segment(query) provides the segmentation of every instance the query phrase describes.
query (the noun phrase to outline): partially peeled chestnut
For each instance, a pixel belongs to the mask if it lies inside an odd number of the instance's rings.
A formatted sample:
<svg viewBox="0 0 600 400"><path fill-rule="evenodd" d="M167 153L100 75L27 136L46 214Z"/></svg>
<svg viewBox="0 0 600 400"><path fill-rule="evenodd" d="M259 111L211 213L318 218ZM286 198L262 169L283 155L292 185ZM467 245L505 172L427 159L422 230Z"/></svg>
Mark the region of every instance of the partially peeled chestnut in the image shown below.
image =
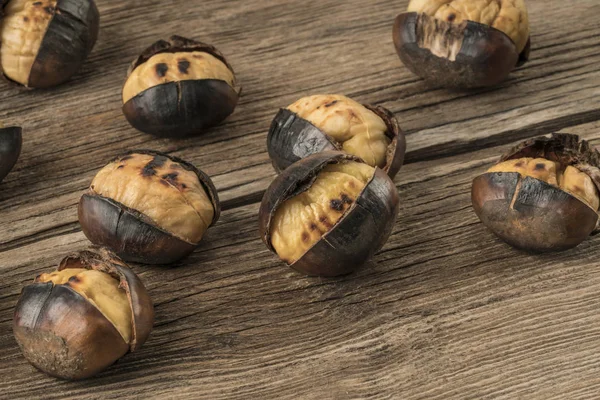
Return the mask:
<svg viewBox="0 0 600 400"><path fill-rule="evenodd" d="M530 49L530 34L528 14L524 0L411 0L406 13L401 14L396 18L393 31L393 38L396 50L401 60L408 69L431 84L452 88L472 88L492 86L504 81L513 70L528 61Z"/></svg>
<svg viewBox="0 0 600 400"><path fill-rule="evenodd" d="M128 353L138 350L146 341L153 327L154 315L152 302L143 284L134 272L113 254L104 249L91 248L68 256L62 260L56 271L39 275L34 281L23 288L14 313L13 327L14 335L26 359L37 368L52 376L72 380L88 378L100 372Z"/></svg>
<svg viewBox="0 0 600 400"><path fill-rule="evenodd" d="M317 153L300 160L283 171L273 182L264 195L259 212L259 227L261 238L270 250L278 255L280 259L296 271L311 276L331 277L348 274L365 264L387 241L394 226L399 209L399 194L391 178L381 169L369 165L356 156L336 151L326 151Z"/></svg>
<svg viewBox="0 0 600 400"><path fill-rule="evenodd" d="M21 153L22 139L22 129L19 127L3 127L3 123L0 123L0 182L8 175L15 165Z"/></svg>
<svg viewBox="0 0 600 400"><path fill-rule="evenodd" d="M149 264L169 264L180 260L194 251L209 227L216 223L220 214L220 205L217 192L209 176L184 160L158 152L146 150L138 150L129 152L117 157L97 173L88 190L80 199L78 210L79 220L83 232L92 243L109 248L126 261L131 261Z"/></svg>
<svg viewBox="0 0 600 400"><path fill-rule="evenodd" d="M472 190L472 202L476 213L486 227L503 240L517 248L533 252L563 251L575 247L588 238L598 226L600 202L600 153L576 135L566 134L554 134L550 137L540 137L523 142L501 158L500 162L474 180Z"/></svg>
<svg viewBox="0 0 600 400"><path fill-rule="evenodd" d="M345 96L339 95L315 95L302 98L278 112L271 125L267 140L267 147L274 169L279 173L297 161L310 155L323 151L342 151L361 158L372 167L379 167L388 173L391 178L395 177L403 163L406 150L406 140L397 120L389 110L379 106L363 105Z"/></svg>
<svg viewBox="0 0 600 400"><path fill-rule="evenodd" d="M162 137L183 137L199 134L220 123L233 113L239 99L241 89L237 84L233 69L222 54L212 45L178 36L172 36L169 41L160 40L149 47L131 64L123 90L123 112L130 124L140 131Z"/></svg>
<svg viewBox="0 0 600 400"><path fill-rule="evenodd" d="M67 82L80 68L96 43L99 29L99 13L94 0L2 0L0 4L0 63L2 74L10 81L32 88L48 88Z"/></svg>

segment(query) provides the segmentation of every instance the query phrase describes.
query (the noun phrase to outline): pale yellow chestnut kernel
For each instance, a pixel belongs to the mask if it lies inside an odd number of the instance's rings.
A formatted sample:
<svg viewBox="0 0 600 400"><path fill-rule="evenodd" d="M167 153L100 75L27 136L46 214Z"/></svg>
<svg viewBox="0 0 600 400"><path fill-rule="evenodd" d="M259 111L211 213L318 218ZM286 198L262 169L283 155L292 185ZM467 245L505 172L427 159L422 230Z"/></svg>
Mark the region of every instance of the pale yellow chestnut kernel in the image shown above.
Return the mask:
<svg viewBox="0 0 600 400"><path fill-rule="evenodd" d="M32 68L49 25L54 15L57 2L56 0L10 0L4 8L4 15L0 20L0 63L4 74L10 79L23 85L27 86Z"/></svg>
<svg viewBox="0 0 600 400"><path fill-rule="evenodd" d="M527 8L524 0L411 0L408 7L408 12L414 12L423 13L441 20L457 24L467 20L490 26L503 32L513 40L519 53L524 50L530 35L529 22Z"/></svg>
<svg viewBox="0 0 600 400"><path fill-rule="evenodd" d="M135 68L128 78L123 89L123 104L140 93L155 86L169 82L175 82L189 80L214 79L225 81L229 86L234 87L235 83L234 73L229 69L225 63L209 53L196 51L196 52L161 53L155 55L144 63Z"/></svg>
<svg viewBox="0 0 600 400"><path fill-rule="evenodd" d="M130 343L132 336L132 309L126 291L120 287L120 281L108 274L100 271L74 268L50 273L44 273L37 278L37 282L46 283L51 282L55 285L68 285L75 291L82 296L93 305L112 323L123 338L126 343Z"/></svg>
<svg viewBox="0 0 600 400"><path fill-rule="evenodd" d="M374 175L375 169L367 164L350 161L337 164L330 164L320 172L312 186L306 191L284 202L276 211L271 224L271 242L279 257L288 264L292 264L304 255L325 234L331 230L352 206L366 185Z"/></svg>
<svg viewBox="0 0 600 400"><path fill-rule="evenodd" d="M528 176L540 180L557 187L576 197L591 207L595 210L600 209L600 199L598 191L592 180L588 175L574 167L568 165L563 171L557 163L543 158L521 158L506 161L498 164L489 169L487 172L492 173L496 172L513 173L518 173L524 177Z"/></svg>
<svg viewBox="0 0 600 400"><path fill-rule="evenodd" d="M131 154L109 164L98 172L92 183L90 188L92 192L114 200L149 217L157 226L183 240L193 244L198 244L213 220L215 211L211 200L194 172L183 168L180 164L165 157L145 154Z"/></svg>
<svg viewBox="0 0 600 400"><path fill-rule="evenodd" d="M386 135L387 127L382 118L361 104L347 97L339 95L316 95L303 98L286 108L310 122L341 145L343 150L350 154L358 156L371 166L385 167L387 150L391 141Z"/></svg>

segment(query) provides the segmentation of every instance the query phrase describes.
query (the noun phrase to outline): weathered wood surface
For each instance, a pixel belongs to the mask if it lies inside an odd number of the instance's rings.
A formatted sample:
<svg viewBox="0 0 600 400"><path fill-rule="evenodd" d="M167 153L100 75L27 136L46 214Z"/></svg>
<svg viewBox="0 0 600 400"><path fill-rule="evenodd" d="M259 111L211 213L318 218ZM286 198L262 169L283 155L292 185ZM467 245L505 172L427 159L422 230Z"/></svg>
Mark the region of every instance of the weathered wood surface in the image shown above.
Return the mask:
<svg viewBox="0 0 600 400"><path fill-rule="evenodd" d="M406 1L184 1L130 1L99 0L102 22L100 40L84 70L69 84L51 91L26 92L4 85L0 93L0 120L25 127L24 152L15 170L0 187L0 398L198 398L217 399L282 398L299 399L597 398L600 388L599 238L592 238L573 251L539 257L518 252L498 241L479 223L470 206L470 181L516 140L559 130L574 132L600 145L600 15L596 0L557 1L529 0L534 43L532 61L498 88L465 93L429 88L400 65L391 42L391 26L394 16L405 8ZM131 354L95 379L76 383L57 381L36 371L22 358L11 333L11 318L21 287L37 274L53 267L64 254L88 246L76 220L76 203L96 171L116 154L131 148L151 148L182 156L212 175L224 201L225 213L195 254L175 268L133 266L149 288L156 303L157 322L151 338L139 352ZM381 104L396 112L408 134L409 159L396 181L402 197L401 215L390 241L372 263L355 274L338 280L307 279L285 268L258 239L256 216L261 195L274 176L265 149L266 130L277 109L304 95L319 92L342 92L366 103ZM120 111L120 88L128 64L148 43L176 32L215 43L230 59L245 90L237 112L223 125L198 138L174 141L155 139L130 129Z"/></svg>

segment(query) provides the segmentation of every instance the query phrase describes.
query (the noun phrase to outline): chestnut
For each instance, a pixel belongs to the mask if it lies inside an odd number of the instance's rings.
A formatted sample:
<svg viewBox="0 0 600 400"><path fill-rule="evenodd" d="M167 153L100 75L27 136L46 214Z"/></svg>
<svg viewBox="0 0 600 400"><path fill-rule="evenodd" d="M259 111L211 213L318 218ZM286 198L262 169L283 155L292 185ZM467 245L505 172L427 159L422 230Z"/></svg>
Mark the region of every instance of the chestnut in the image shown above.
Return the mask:
<svg viewBox="0 0 600 400"><path fill-rule="evenodd" d="M22 143L22 129L19 127L10 127L4 128L2 123L0 123L0 182L5 178L15 165L20 155Z"/></svg>
<svg viewBox="0 0 600 400"><path fill-rule="evenodd" d="M98 36L99 26L99 12L93 0L4 0L0 24L0 66L5 77L9 80L31 88L49 88L66 82L78 71L94 46Z"/></svg>
<svg viewBox="0 0 600 400"><path fill-rule="evenodd" d="M540 137L523 142L502 157L499 163L474 180L472 190L472 202L476 213L483 223L500 238L513 246L527 251L542 252L567 250L576 246L590 236L597 226L598 220L600 180L600 152L590 147L588 142L573 134L554 134L550 137Z"/></svg>
<svg viewBox="0 0 600 400"><path fill-rule="evenodd" d="M528 14L524 0L502 0L490 1L468 0L411 0L407 12L396 16L393 32L393 38L396 50L401 60L409 70L434 85L456 88L476 88L496 85L506 79L513 69L524 64L529 59L530 43L530 34Z"/></svg>
<svg viewBox="0 0 600 400"><path fill-rule="evenodd" d="M154 315L152 302L143 284L134 272L113 254L105 249L94 248L69 255L61 261L56 271L39 275L33 282L23 288L14 313L13 327L14 335L26 359L37 368L50 375L61 378L74 380L88 378L102 371L129 352L137 351L148 338L153 327Z"/></svg>
<svg viewBox="0 0 600 400"><path fill-rule="evenodd" d="M386 242L390 235L399 211L399 194L391 178L380 168L371 166L355 156L340 151L324 151L309 156L298 161L282 172L272 183L263 197L259 213L259 227L261 238L270 250L278 255L280 259L297 271L310 276L333 277L350 273L368 261Z"/></svg>
<svg viewBox="0 0 600 400"><path fill-rule="evenodd" d="M286 108L279 111L272 123L267 137L267 147L274 169L279 173L297 161L309 155L326 150L340 150L361 158L370 166L382 168L393 179L402 166L406 150L406 140L397 120L390 111L382 107L363 105L347 97L339 95L315 95L302 98Z"/></svg>
<svg viewBox="0 0 600 400"><path fill-rule="evenodd" d="M131 65L123 90L123 112L130 124L140 131L162 137L183 137L200 133L207 128L217 125L233 113L238 101L241 90L237 85L234 71L220 52L211 45L178 36L172 36L169 41L160 40L149 47Z"/></svg>
<svg viewBox="0 0 600 400"><path fill-rule="evenodd" d="M140 150L129 152L115 159L97 173L87 193L81 197L78 209L79 221L85 235L92 243L109 248L125 260L150 264L168 264L178 261L193 252L208 228L218 221L220 210L218 195L210 177L186 161L154 151Z"/></svg>

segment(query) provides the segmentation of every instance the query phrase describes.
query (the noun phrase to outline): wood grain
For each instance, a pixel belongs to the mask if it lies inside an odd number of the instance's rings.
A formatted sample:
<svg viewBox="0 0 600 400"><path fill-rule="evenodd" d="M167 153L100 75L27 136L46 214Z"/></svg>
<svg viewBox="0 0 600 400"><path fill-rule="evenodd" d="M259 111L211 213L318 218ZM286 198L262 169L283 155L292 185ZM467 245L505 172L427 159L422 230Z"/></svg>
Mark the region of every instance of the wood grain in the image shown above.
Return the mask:
<svg viewBox="0 0 600 400"><path fill-rule="evenodd" d="M498 88L463 93L428 87L402 67L392 47L391 27L394 16L406 8L406 2L254 0L206 1L99 1L102 21L99 42L85 68L70 84L48 91L22 91L5 85L0 93L0 120L25 127L24 151L17 166L0 187L0 399L56 398L359 399L596 398L600 387L600 318L597 311L600 274L598 238L591 238L573 251L539 257L518 252L495 239L479 222L470 207L470 182L516 140L563 129L583 136L600 146L600 13L594 0L564 2L529 1L533 36L533 60ZM141 351L131 354L95 379L73 383L54 380L36 371L21 356L11 333L12 312L22 286L57 263L64 254L88 246L76 220L76 203L97 170L116 154L134 148L150 148L187 158L212 176L224 202L224 214L193 256L171 269L134 265L156 302L157 321L154 332ZM374 261L354 275L337 280L307 279L284 267L259 241L256 216L261 195L274 176L265 148L266 131L277 110L302 96L321 92L346 93L365 103L379 104L394 110L408 135L408 162L396 180L402 196L401 216L390 240ZM226 123L200 137L176 141L153 138L130 129L120 111L120 89L129 62L150 42L177 33L215 43L228 57L245 89L240 106Z"/></svg>

